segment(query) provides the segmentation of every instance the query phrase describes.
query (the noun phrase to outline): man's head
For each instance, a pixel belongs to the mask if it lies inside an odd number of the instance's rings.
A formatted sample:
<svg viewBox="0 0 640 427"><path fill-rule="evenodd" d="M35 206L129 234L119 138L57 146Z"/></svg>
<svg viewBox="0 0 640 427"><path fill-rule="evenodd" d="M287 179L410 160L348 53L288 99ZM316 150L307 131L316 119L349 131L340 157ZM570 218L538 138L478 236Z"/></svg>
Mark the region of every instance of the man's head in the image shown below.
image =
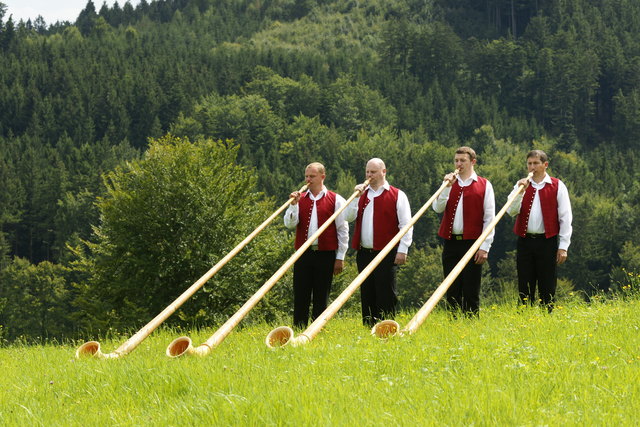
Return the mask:
<svg viewBox="0 0 640 427"><path fill-rule="evenodd" d="M374 189L378 188L384 184L386 173L386 168L384 163L381 159L377 158L372 158L367 162L366 169L366 177L369 181L369 185Z"/></svg>
<svg viewBox="0 0 640 427"><path fill-rule="evenodd" d="M313 162L305 168L305 181L308 185L310 190L315 190L319 191L322 187L324 182L325 176L325 168L322 164L317 162Z"/></svg>
<svg viewBox="0 0 640 427"><path fill-rule="evenodd" d="M527 159L534 157L535 157L539 158L542 163L544 163L548 162L548 157L546 153L544 151L540 150L531 150L527 155Z"/></svg>
<svg viewBox="0 0 640 427"><path fill-rule="evenodd" d="M476 163L476 154L474 150L469 147L464 146L457 149L455 153L454 159L455 167L459 170L460 176L464 178L468 178L474 170L474 166Z"/></svg>
<svg viewBox="0 0 640 427"><path fill-rule="evenodd" d="M541 150L531 150L527 155L527 167L528 171L534 173L534 177L533 177L536 182L540 182L540 181L544 176L549 163L547 154Z"/></svg>

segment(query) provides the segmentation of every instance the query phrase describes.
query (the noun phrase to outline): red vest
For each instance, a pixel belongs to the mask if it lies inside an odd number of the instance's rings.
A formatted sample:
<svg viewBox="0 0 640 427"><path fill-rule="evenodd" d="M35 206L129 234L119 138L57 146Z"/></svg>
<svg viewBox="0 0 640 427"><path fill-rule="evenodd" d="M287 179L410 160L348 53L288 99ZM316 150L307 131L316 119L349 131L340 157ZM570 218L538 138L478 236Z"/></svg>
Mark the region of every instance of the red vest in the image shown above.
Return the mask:
<svg viewBox="0 0 640 427"><path fill-rule="evenodd" d="M551 184L547 183L539 192L540 201L545 232L545 237L548 238L555 236L559 233L559 228L558 205L557 201L558 185L559 179L551 177ZM520 213L517 215L514 227L514 233L521 237L525 237L527 230L528 222L536 190L530 184L525 191L522 202Z"/></svg>
<svg viewBox="0 0 640 427"><path fill-rule="evenodd" d="M482 234L484 218L484 201L487 179L478 176L478 180L472 182L469 186L461 187L457 179L453 184L441 223L438 235L447 240L451 239L452 229L458 204L461 197L463 198L463 239L476 239Z"/></svg>
<svg viewBox="0 0 640 427"><path fill-rule="evenodd" d="M308 237L309 226L314 203L309 196L308 190L302 196L299 201L299 221L296 230L295 248L298 249L304 244ZM318 229L332 216L335 211L336 194L328 190L324 196L315 202L317 211ZM318 249L329 251L338 249L338 244L337 229L334 221L330 226L318 237Z"/></svg>
<svg viewBox="0 0 640 427"><path fill-rule="evenodd" d="M373 250L382 250L395 236L399 230L399 225L397 211L398 189L390 185L389 190L385 190L378 196L373 199L373 237L374 241ZM358 204L358 211L352 243L352 248L358 250L360 246L362 223L362 218L364 210L370 202L368 191L360 197Z"/></svg>

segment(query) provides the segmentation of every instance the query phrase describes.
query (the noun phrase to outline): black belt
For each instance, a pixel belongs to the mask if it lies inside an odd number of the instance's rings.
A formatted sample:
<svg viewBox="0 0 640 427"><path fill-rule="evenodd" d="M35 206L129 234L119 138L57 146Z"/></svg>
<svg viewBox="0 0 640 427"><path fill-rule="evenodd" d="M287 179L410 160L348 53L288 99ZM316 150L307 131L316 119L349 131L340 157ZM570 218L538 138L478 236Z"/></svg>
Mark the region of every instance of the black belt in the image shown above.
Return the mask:
<svg viewBox="0 0 640 427"><path fill-rule="evenodd" d="M365 253L378 253L381 251L375 250L372 248L368 248L360 247L358 250Z"/></svg>
<svg viewBox="0 0 640 427"><path fill-rule="evenodd" d="M543 233L526 233L525 236L525 238L537 239L542 238L546 238L545 234Z"/></svg>
<svg viewBox="0 0 640 427"><path fill-rule="evenodd" d="M463 235L461 234L451 234L451 240L463 240Z"/></svg>
<svg viewBox="0 0 640 427"><path fill-rule="evenodd" d="M320 250L318 246L319 245L312 245L307 249L308 251L317 252L337 252L334 250Z"/></svg>

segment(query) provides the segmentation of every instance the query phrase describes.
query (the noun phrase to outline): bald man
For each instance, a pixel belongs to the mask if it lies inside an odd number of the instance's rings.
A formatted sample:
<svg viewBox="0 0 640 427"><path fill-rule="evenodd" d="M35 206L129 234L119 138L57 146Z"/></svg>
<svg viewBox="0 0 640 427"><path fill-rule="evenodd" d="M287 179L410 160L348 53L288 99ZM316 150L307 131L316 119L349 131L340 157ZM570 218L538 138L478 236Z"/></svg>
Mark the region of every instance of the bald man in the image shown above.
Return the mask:
<svg viewBox="0 0 640 427"><path fill-rule="evenodd" d="M355 220L355 229L351 247L357 251L356 259L359 273L365 268L411 219L411 214L409 202L404 192L390 185L386 179L386 166L380 158L373 158L366 163L366 177L370 182L364 189L360 183L355 190L362 190L362 195L346 209L346 220L350 222ZM361 300L363 325L372 326L379 320L395 317L397 306L396 274L398 266L406 262L408 249L412 242L412 228L403 237L398 246L387 255L361 285Z"/></svg>

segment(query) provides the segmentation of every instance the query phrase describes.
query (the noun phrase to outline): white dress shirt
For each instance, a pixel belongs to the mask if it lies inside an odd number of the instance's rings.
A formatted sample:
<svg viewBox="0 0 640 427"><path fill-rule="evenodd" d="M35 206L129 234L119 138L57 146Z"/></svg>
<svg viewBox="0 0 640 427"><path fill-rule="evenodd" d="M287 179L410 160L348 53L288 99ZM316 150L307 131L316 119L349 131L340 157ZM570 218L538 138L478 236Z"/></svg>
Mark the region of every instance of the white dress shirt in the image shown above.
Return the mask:
<svg viewBox="0 0 640 427"><path fill-rule="evenodd" d="M367 194L369 202L365 208L363 213L361 229L360 244L363 248L373 248L373 211L374 199L382 194L384 190L389 190L390 186L386 179L383 185L376 190L368 187L364 190ZM411 212L409 202L407 196L402 190L398 190L398 197L396 205L396 211L398 219L398 232L411 221ZM400 240L397 253L408 254L408 249L412 242L413 227L411 227L405 235ZM359 201L359 196L346 208L346 220L350 222L356 219L358 211Z"/></svg>
<svg viewBox="0 0 640 427"><path fill-rule="evenodd" d="M494 191L491 183L487 179L486 183L483 207L484 211L483 218L483 232L488 225L495 218L495 200ZM464 228L463 205L464 196L462 196L457 206L453 223L452 234L463 234ZM445 210L452 186L448 186L442 192L433 204L432 207L436 213L441 213ZM480 249L489 252L491 246L494 239L495 228L489 234L480 247ZM457 178L459 186L464 187L471 185L473 182L479 180L477 175L474 171L467 180L463 180L458 176Z"/></svg>
<svg viewBox="0 0 640 427"><path fill-rule="evenodd" d="M559 232L558 236L559 240L558 249L567 250L570 244L572 232L572 213L568 191L564 183L559 180L558 185L557 200L558 206ZM544 234L545 230L540 201L539 192L545 185L552 183L550 176L545 172L545 176L541 182L537 183L531 178L530 183L536 191L533 201L526 232L536 234ZM511 216L519 215L524 195L524 190L516 198L511 206L507 209L507 213ZM510 196L516 192L518 188L518 184L516 184Z"/></svg>
<svg viewBox="0 0 640 427"><path fill-rule="evenodd" d="M338 240L338 248L336 254L336 259L340 260L344 260L348 248L349 228L347 221L346 222L344 210L335 220ZM323 224L318 224L318 220L316 202L326 195L327 189L324 185L322 189L315 197L309 190L308 197L314 202L308 231L307 239L313 235ZM299 204L289 206L285 213L284 220L285 226L290 229L294 229L299 222ZM340 209L346 202L343 197L336 193L335 207L334 212ZM313 245L318 245L318 238L312 244Z"/></svg>

